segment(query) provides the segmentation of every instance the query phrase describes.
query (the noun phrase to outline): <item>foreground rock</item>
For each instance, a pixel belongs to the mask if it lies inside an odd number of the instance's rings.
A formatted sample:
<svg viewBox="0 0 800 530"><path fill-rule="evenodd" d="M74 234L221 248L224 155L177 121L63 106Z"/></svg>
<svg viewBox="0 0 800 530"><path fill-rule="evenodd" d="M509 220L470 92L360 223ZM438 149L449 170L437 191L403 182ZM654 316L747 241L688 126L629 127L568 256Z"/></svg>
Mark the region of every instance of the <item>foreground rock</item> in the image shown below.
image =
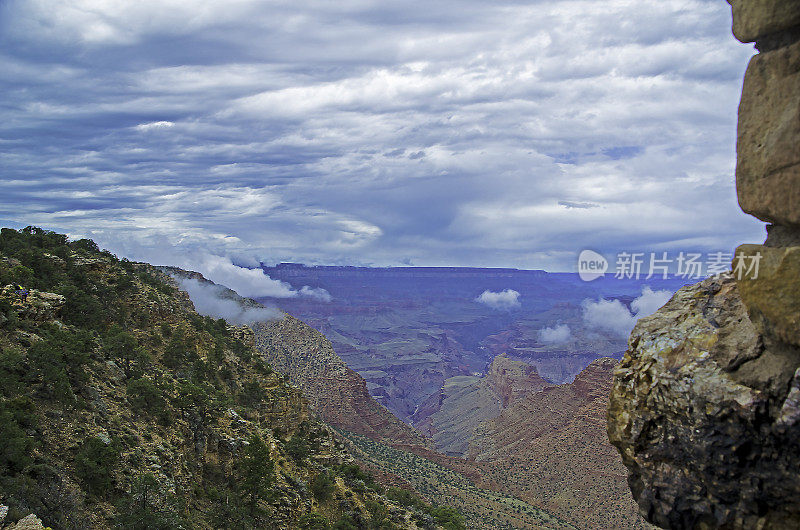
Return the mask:
<svg viewBox="0 0 800 530"><path fill-rule="evenodd" d="M739 295L737 284L729 274L681 289L658 313L640 320L629 339L629 349L615 372L608 412L608 433L629 471L629 485L644 517L666 528L800 528L800 476L796 473L800 462L800 374L794 374L800 360L795 350L773 351L765 347Z"/></svg>

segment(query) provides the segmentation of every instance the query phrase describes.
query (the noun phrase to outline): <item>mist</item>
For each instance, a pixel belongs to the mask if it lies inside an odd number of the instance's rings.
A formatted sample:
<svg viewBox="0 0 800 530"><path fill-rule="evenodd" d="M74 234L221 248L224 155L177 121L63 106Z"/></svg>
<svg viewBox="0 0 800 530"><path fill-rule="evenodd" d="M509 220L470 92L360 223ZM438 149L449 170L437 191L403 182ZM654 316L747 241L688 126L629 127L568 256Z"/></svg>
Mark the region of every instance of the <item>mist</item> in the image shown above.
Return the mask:
<svg viewBox="0 0 800 530"><path fill-rule="evenodd" d="M235 325L248 325L256 323L282 319L285 314L276 308L264 307L259 308L251 307L243 307L238 301L225 297L227 291L223 286L203 283L195 279L178 279L179 285L189 296L197 312L203 315L215 318L223 318L229 323Z"/></svg>

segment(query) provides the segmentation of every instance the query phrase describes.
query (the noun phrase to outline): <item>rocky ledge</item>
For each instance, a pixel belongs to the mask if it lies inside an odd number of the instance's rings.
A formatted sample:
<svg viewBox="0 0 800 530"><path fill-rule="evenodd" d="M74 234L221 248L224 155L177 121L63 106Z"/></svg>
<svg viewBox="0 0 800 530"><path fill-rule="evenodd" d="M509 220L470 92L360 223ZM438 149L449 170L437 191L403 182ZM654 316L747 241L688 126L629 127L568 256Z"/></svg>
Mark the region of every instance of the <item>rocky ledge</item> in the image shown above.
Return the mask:
<svg viewBox="0 0 800 530"><path fill-rule="evenodd" d="M796 472L800 464L800 358L790 346L777 351L757 331L740 296L736 281L728 273L681 289L659 312L640 320L629 339L629 349L615 372L608 413L608 432L611 443L617 447L629 472L629 485L644 517L664 528L800 528L800 475Z"/></svg>

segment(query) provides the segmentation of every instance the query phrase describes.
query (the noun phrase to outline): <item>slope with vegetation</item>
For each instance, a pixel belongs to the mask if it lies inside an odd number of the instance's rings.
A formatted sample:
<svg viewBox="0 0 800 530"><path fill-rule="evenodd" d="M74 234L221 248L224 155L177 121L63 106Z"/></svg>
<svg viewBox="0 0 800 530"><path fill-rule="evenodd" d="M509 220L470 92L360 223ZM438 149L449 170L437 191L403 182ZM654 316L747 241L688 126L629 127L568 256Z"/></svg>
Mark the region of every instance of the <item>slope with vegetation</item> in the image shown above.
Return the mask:
<svg viewBox="0 0 800 530"><path fill-rule="evenodd" d="M196 314L188 297L164 274L150 265L119 260L88 240L70 241L63 235L30 227L20 231L4 228L0 237L0 323L0 500L7 524L34 512L51 528L405 528L459 528L458 518L436 517L434 509L412 510L390 499L358 468L325 426L311 418L304 398L255 353L252 331ZM31 292L23 301L18 285Z"/></svg>
<svg viewBox="0 0 800 530"><path fill-rule="evenodd" d="M356 434L340 431L351 452L361 460L405 479L419 492L434 502L451 504L464 514L470 528L497 529L575 529L571 524L515 497L478 486L454 465L457 459L438 458L429 453L424 456L401 450Z"/></svg>
<svg viewBox="0 0 800 530"><path fill-rule="evenodd" d="M428 442L421 434L401 421L369 394L365 380L345 364L334 350L330 342L323 334L290 315L280 320L261 323L254 325L257 349L264 359L300 387L309 400L313 409L327 422L337 427L397 446L411 446L426 447Z"/></svg>

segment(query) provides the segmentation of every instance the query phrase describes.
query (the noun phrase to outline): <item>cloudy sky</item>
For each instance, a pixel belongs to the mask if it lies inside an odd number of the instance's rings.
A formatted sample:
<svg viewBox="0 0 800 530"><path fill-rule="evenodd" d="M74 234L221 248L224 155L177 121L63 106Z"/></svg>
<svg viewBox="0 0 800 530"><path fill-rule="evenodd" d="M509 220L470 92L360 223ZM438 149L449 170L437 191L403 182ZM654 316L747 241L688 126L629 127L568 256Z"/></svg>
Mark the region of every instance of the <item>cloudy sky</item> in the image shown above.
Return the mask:
<svg viewBox="0 0 800 530"><path fill-rule="evenodd" d="M91 238L120 255L203 270L232 260L241 265L287 261L328 264L504 266L572 271L579 250L622 251L730 250L739 242L763 240L763 225L739 212L734 191L735 116L743 71L753 50L731 38L729 5L722 0L469 0L405 1L157 0L3 0L0 11L0 224L17 227L32 224Z"/></svg>

